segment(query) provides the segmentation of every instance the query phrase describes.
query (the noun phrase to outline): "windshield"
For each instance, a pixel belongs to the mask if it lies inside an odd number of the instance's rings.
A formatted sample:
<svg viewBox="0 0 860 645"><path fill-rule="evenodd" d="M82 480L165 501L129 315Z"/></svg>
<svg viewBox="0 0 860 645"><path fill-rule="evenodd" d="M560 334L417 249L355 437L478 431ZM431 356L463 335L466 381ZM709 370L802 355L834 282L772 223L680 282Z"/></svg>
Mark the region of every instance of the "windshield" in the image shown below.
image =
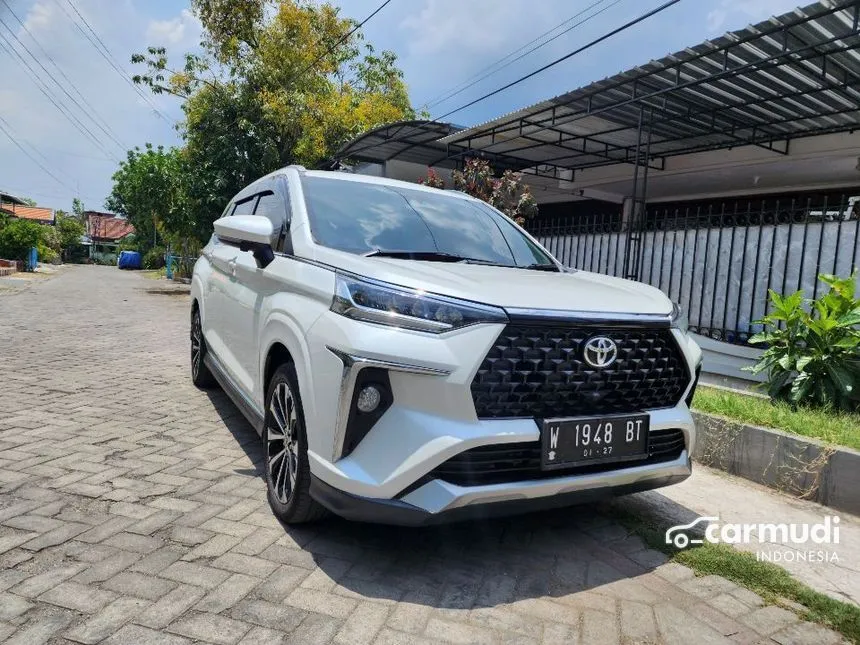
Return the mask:
<svg viewBox="0 0 860 645"><path fill-rule="evenodd" d="M452 256L481 262L511 266L555 265L551 258L506 218L483 204L451 195L377 184L317 176L303 176L302 181L313 237L320 245L357 254L413 253L424 258Z"/></svg>

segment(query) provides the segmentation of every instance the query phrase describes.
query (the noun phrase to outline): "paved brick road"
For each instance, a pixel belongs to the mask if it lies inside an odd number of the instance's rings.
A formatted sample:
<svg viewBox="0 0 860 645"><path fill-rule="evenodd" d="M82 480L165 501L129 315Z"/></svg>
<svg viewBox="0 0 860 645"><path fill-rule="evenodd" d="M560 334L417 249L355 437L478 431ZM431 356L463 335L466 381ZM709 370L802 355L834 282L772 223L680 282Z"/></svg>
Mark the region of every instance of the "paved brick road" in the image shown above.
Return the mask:
<svg viewBox="0 0 860 645"><path fill-rule="evenodd" d="M257 436L223 395L198 392L189 382L187 363L188 296L146 293L158 283L108 267L71 267L19 293L0 295L0 641L24 645L47 643L163 644L376 643L685 643L831 643L837 635L807 623L716 576L694 578L688 569L669 563L607 518L583 508L486 523L413 530L351 524L334 520L306 529L284 529L270 515L256 466L260 459Z"/></svg>

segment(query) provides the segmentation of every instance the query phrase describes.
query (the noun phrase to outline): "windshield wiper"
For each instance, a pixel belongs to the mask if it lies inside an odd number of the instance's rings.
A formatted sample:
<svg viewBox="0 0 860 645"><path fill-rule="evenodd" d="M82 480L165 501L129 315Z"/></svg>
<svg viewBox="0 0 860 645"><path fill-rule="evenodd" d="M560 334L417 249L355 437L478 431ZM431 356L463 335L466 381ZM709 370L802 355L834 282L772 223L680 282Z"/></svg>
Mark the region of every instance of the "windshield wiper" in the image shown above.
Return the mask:
<svg viewBox="0 0 860 645"><path fill-rule="evenodd" d="M383 250L382 249L375 249L364 254L364 257L384 257L413 260L426 261L459 262L468 259L457 255L442 252L432 251Z"/></svg>
<svg viewBox="0 0 860 645"><path fill-rule="evenodd" d="M553 272L560 272L559 267L554 264L544 264L537 263L518 267L523 269Z"/></svg>
<svg viewBox="0 0 860 645"><path fill-rule="evenodd" d="M510 265L501 264L490 261L437 251L420 251L388 250L376 249L364 254L364 257L384 257L422 261L457 262L495 266L514 266Z"/></svg>
<svg viewBox="0 0 860 645"><path fill-rule="evenodd" d="M437 251L419 251L375 249L363 254L366 257L382 257L420 261L432 261L474 264L478 265L520 269L535 270L558 272L558 267L554 264L535 264L520 266L512 264L505 264L482 259L463 256Z"/></svg>

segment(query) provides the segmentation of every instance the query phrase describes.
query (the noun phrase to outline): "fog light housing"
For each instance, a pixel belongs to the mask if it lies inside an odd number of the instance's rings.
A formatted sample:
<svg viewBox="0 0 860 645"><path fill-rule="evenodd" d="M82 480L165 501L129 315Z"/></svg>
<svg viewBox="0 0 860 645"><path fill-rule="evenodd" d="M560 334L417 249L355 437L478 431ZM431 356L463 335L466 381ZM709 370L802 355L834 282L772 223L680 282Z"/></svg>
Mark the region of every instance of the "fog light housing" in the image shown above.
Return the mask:
<svg viewBox="0 0 860 645"><path fill-rule="evenodd" d="M372 412L378 408L382 400L382 395L379 389L374 385L367 385L360 390L356 402L356 408L361 412L366 414Z"/></svg>

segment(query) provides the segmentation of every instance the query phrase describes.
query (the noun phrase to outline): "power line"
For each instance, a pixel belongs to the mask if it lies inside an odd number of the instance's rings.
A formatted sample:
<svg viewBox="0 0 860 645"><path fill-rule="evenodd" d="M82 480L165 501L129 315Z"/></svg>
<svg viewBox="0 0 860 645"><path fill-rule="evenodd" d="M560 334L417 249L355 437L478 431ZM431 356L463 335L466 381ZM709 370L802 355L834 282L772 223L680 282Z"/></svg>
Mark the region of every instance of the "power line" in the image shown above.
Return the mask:
<svg viewBox="0 0 860 645"><path fill-rule="evenodd" d="M5 43L0 39L0 49L16 57L23 66L30 72L32 81L42 93L85 138L89 138L91 142L95 144L100 151L118 161L117 157L113 155L103 146L101 142L80 120L77 116L62 105L57 100L51 93L47 85L42 82L37 72L33 68L9 42Z"/></svg>
<svg viewBox="0 0 860 645"><path fill-rule="evenodd" d="M65 0L93 36L85 31L80 25L68 12L60 0L55 0L56 3L75 27L93 46L117 74L121 76L126 82L154 111L164 122L176 121L159 110L146 93L141 90L130 78L93 28L71 0Z"/></svg>
<svg viewBox="0 0 860 645"><path fill-rule="evenodd" d="M596 0L592 4L513 51L477 72L457 85L435 97L425 104L425 108L431 108L450 99L483 80L497 73L517 61L541 48L622 1L616 0L610 5L593 14L562 31L511 60L511 58L590 10L607 0Z"/></svg>
<svg viewBox="0 0 860 645"><path fill-rule="evenodd" d="M8 24L0 17L0 22L12 36L16 43L27 52L27 53L45 73L48 77L68 98L80 111L84 114L109 138L121 149L125 150L126 148L118 139L95 119L88 110L83 107L67 90L57 79L21 40ZM6 0L1 0L8 10L22 26L26 32L32 36L24 24L12 10L9 6ZM94 112L94 109L87 103L89 110ZM36 44L41 48L41 46L36 40ZM87 100L82 98L86 104Z"/></svg>
<svg viewBox="0 0 860 645"><path fill-rule="evenodd" d="M58 65L54 59L45 49L40 42L21 19L14 11L6 0L1 0L9 12L21 26L23 30L27 33L39 49L62 77L75 92L84 103L89 110L90 118L98 125L105 127L101 129L125 150L128 147L117 140L118 136L96 109L87 99L80 90Z"/></svg>
<svg viewBox="0 0 860 645"><path fill-rule="evenodd" d="M25 149L15 138L9 130L7 130L8 122L0 116L0 129L12 142L18 148L32 161L37 165L48 175L58 183L73 191L73 188L60 179L49 170L38 160Z"/></svg>
<svg viewBox="0 0 860 645"><path fill-rule="evenodd" d="M651 17L680 2L680 0L670 0L658 7L624 24L557 59L522 77L467 103L434 119L438 121L467 108L510 88L578 54Z"/></svg>

